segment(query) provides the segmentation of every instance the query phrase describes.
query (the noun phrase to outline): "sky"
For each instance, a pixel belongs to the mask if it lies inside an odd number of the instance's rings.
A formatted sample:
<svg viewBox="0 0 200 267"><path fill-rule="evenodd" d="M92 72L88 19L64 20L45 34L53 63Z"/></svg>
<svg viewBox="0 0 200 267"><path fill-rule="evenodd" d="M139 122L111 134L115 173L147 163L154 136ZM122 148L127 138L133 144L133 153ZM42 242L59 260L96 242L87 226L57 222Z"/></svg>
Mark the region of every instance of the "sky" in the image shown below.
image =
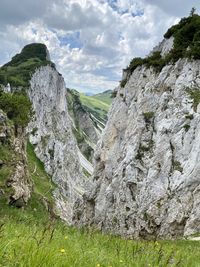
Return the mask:
<svg viewBox="0 0 200 267"><path fill-rule="evenodd" d="M58 70L64 76L67 87L76 89L83 92L89 92L96 93L110 89L114 89L118 85L122 75L122 69L125 68L133 57L142 57L147 55L162 39L163 35L170 26L178 22L181 17L188 16L192 7L196 7L199 12L200 0L88 0L0 0L0 66L7 62L27 44L35 42L45 43L49 49L52 61L55 62Z"/></svg>

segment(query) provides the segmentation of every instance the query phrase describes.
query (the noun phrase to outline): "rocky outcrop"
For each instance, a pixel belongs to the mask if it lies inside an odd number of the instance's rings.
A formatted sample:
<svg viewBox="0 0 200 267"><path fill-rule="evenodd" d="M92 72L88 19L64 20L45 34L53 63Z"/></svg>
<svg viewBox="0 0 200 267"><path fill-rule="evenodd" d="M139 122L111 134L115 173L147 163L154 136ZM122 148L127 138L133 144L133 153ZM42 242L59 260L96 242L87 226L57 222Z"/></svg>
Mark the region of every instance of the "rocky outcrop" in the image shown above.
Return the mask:
<svg viewBox="0 0 200 267"><path fill-rule="evenodd" d="M170 52L169 51L173 48L174 41L174 37L172 36L168 39L163 39L163 41L159 43L159 45L154 48L150 54L151 56L154 52L158 52L157 51L161 53L162 56L168 55L166 54Z"/></svg>
<svg viewBox="0 0 200 267"><path fill-rule="evenodd" d="M75 91L77 90L67 89L67 98L68 108L69 114L72 120L73 130L74 135L76 138L78 146L81 152L87 159L87 160L92 161L94 150L94 149L99 138L98 134L97 125L97 124L93 119L91 115L84 107L81 102L79 92Z"/></svg>
<svg viewBox="0 0 200 267"><path fill-rule="evenodd" d="M33 75L30 82L30 87L28 91L29 97L32 103L35 114L33 119L29 124L30 141L35 147L35 152L38 158L44 163L45 169L49 175L51 175L53 180L57 186L57 189L54 194L61 217L71 224L73 213L73 207L77 198L81 196L83 192L84 176L78 156L78 147L72 132L72 124L68 114L67 101L66 102L67 93L63 77L54 69L56 68L49 66L39 68Z"/></svg>
<svg viewBox="0 0 200 267"><path fill-rule="evenodd" d="M194 234L200 232L200 180L199 176L200 166L200 147L199 143L200 129L200 60L190 61L186 59L181 59L173 65L166 65L159 74L152 68L140 66L133 72L124 88L118 88L118 92L110 111L108 123L95 155L95 172L92 186L85 195L85 206L80 208L82 215L76 223L94 224L105 231L110 231L114 233L133 238L172 238Z"/></svg>
<svg viewBox="0 0 200 267"><path fill-rule="evenodd" d="M28 201L31 195L32 188L32 184L30 180L27 164L26 151L26 139L25 134L22 128L20 128L16 131L12 125L11 121L9 121L6 115L0 110L0 147L1 152L0 159L0 173L4 182L1 181L1 188L2 196L5 195L9 204L17 207L21 207L25 205ZM7 189L10 188L10 190Z"/></svg>

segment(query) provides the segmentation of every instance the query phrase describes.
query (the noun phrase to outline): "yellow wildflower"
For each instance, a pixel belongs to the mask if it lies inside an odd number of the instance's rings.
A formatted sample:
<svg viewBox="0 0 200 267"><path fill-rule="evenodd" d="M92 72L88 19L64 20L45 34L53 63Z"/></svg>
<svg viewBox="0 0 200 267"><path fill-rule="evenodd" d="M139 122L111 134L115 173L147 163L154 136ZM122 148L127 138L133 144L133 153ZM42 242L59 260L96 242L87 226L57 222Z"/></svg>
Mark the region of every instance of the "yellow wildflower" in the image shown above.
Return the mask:
<svg viewBox="0 0 200 267"><path fill-rule="evenodd" d="M63 248L61 249L60 250L61 253L65 253L65 249Z"/></svg>
<svg viewBox="0 0 200 267"><path fill-rule="evenodd" d="M118 261L121 263L123 263L123 260Z"/></svg>
<svg viewBox="0 0 200 267"><path fill-rule="evenodd" d="M64 238L65 240L68 239L68 236L65 236Z"/></svg>
<svg viewBox="0 0 200 267"><path fill-rule="evenodd" d="M97 264L96 267L100 267L100 264Z"/></svg>

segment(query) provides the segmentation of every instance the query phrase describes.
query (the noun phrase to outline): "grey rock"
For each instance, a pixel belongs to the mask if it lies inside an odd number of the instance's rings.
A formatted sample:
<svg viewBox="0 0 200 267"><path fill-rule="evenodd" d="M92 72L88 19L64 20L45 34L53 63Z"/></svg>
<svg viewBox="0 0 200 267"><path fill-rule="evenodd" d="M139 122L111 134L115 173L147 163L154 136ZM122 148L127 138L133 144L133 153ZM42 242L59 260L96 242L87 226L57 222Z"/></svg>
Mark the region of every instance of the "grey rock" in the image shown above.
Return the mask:
<svg viewBox="0 0 200 267"><path fill-rule="evenodd" d="M68 112L66 97L67 92L63 77L53 68L50 66L46 66L38 69L33 75L30 82L30 86L28 93L30 99L32 103L35 114L27 129L30 134L30 142L34 145L36 155L44 164L46 170L58 187L54 193L59 216L70 224L73 216L73 207L77 198L81 198L82 192L83 194L84 177L78 155L78 149L77 144L72 132L72 124ZM38 131L33 131L36 127Z"/></svg>
<svg viewBox="0 0 200 267"><path fill-rule="evenodd" d="M79 216L74 219L76 224L94 224L104 231L108 231L130 238L174 238L182 236L186 236L200 232L200 180L199 176L200 166L200 145L199 141L200 131L200 104L195 111L193 103L187 88L200 88L200 61L190 61L186 59L181 59L174 65L166 65L159 74L151 68L139 67L133 72L124 88L118 88L118 92L110 111L108 122L95 154L95 168L93 182L84 195L84 202L78 204ZM188 115L192 115L189 120ZM185 125L189 125L186 130Z"/></svg>

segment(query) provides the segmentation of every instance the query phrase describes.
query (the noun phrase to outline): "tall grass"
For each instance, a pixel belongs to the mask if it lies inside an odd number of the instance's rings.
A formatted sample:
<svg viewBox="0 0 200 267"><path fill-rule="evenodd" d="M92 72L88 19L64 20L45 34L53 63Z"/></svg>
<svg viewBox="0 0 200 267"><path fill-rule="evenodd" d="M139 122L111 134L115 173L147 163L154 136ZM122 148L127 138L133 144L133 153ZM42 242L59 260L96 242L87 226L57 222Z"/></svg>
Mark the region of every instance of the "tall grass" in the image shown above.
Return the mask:
<svg viewBox="0 0 200 267"><path fill-rule="evenodd" d="M166 241L154 242L140 241L140 242L125 240L109 235L104 235L95 231L79 230L65 226L60 222L53 224L49 223L44 226L38 222L34 224L27 224L23 221L19 222L5 220L1 218L0 237L0 266L18 266L35 267L42 266L97 267L119 266L126 267L150 266L157 267L173 266L196 267L200 266L200 247L198 242L186 241Z"/></svg>

